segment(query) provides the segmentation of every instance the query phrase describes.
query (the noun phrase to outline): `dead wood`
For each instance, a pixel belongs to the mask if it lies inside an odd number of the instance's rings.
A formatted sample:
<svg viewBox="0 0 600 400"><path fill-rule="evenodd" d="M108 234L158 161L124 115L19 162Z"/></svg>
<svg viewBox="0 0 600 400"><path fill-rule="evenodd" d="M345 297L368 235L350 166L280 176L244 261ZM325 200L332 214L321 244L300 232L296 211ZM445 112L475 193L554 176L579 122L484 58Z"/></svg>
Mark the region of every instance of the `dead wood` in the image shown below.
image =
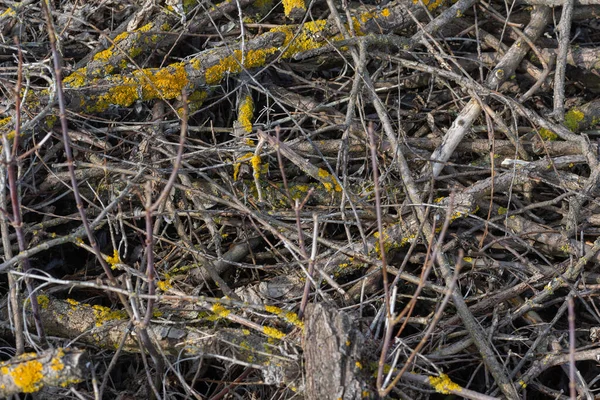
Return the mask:
<svg viewBox="0 0 600 400"><path fill-rule="evenodd" d="M511 5L480 0L414 2L410 0L347 2L302 0L43 2L26 1L0 4L0 67L2 161L0 165L0 273L7 276L2 297L6 356L0 372L3 394L40 391L39 396L94 398L429 398L450 394L472 399L593 397L598 391L597 350L600 230L598 132L600 79L598 73L599 5L589 0L521 1ZM95 371L83 370L84 352Z"/></svg>

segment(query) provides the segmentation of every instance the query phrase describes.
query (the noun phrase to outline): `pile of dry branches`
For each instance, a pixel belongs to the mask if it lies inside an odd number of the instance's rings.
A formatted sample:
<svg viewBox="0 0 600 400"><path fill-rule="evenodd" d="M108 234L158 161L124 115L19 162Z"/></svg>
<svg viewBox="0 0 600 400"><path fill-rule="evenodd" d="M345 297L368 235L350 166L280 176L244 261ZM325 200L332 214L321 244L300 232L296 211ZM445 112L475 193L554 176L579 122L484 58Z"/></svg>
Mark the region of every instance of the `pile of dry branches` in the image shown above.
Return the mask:
<svg viewBox="0 0 600 400"><path fill-rule="evenodd" d="M592 398L599 392L598 371L600 316L595 298L600 277L594 267L600 260L599 156L595 137L600 119L599 6L592 0L521 0L514 3L461 0L455 2L398 0L371 2L275 0L57 1L1 2L2 165L0 170L1 252L4 358L0 371L0 396L37 391L41 398L306 398L310 399L429 398L435 392L473 398Z"/></svg>

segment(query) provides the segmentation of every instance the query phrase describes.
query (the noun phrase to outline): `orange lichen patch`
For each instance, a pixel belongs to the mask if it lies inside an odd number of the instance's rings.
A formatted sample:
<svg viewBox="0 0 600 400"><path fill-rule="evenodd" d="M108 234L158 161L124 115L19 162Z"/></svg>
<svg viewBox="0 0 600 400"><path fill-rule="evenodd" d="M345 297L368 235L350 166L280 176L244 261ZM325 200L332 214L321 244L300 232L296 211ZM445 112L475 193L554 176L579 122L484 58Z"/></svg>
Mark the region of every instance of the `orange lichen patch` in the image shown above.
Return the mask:
<svg viewBox="0 0 600 400"><path fill-rule="evenodd" d="M91 306L93 310L95 318L95 324L98 328L109 321L126 319L127 313L123 310L111 310L110 308L98 305L93 305L95 306Z"/></svg>
<svg viewBox="0 0 600 400"><path fill-rule="evenodd" d="M252 132L252 122L251 120L253 115L254 109L254 104L251 96L248 95L243 98L240 103L238 117L238 121L245 132L248 133Z"/></svg>
<svg viewBox="0 0 600 400"><path fill-rule="evenodd" d="M207 84L217 84L224 78L227 73L240 73L244 68L248 69L263 66L266 64L267 56L268 56L277 52L276 48L272 47L272 48L252 50L247 51L242 58L242 51L238 50L235 50L232 55L222 58L220 62L217 64L208 68L205 73L205 79Z"/></svg>
<svg viewBox="0 0 600 400"><path fill-rule="evenodd" d="M20 363L15 367L13 368L2 367L2 373L7 374L11 376L15 385L24 393L32 393L38 391L43 386L41 382L43 378L43 366L38 360L33 360ZM29 357L36 354L32 353L30 354L24 354L23 356Z"/></svg>
<svg viewBox="0 0 600 400"><path fill-rule="evenodd" d="M460 391L463 389L459 385L451 381L447 374L440 374L440 377L429 377L429 381L432 386L438 393L445 394L449 394L453 391Z"/></svg>
<svg viewBox="0 0 600 400"><path fill-rule="evenodd" d="M331 192L335 190L335 192L341 192L342 190L341 186L338 184L336 179L330 174L326 170L319 168L318 173L319 179L324 186L327 191Z"/></svg>
<svg viewBox="0 0 600 400"><path fill-rule="evenodd" d="M283 0L284 13L286 17L289 17L291 13L295 11L296 10L306 11L306 6L304 0Z"/></svg>

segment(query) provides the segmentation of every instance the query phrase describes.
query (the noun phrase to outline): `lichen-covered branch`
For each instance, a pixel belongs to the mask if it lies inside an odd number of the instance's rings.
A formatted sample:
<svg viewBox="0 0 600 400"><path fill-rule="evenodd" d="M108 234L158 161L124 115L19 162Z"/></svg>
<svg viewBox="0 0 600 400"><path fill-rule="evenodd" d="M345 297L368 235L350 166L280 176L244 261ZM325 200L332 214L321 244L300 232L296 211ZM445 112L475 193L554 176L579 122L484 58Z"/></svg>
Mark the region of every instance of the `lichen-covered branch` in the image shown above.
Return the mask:
<svg viewBox="0 0 600 400"><path fill-rule="evenodd" d="M54 386L65 387L82 381L87 378L87 370L85 352L74 348L57 348L38 353L26 353L0 363L0 397L7 397L21 393L31 393L36 392L46 386Z"/></svg>
<svg viewBox="0 0 600 400"><path fill-rule="evenodd" d="M193 320L206 322L206 326L193 326L185 318L180 318L180 323L175 323L175 316L169 317L169 324L161 324L161 312L155 312L155 321L148 328L151 339L166 353L177 356L182 352L189 356L198 356L222 358L234 363L250 366L272 374L275 369L280 371L274 376L284 377L287 384L292 384L298 372L297 360L280 352L278 342L287 336L281 329L267 325L263 326L237 316L233 309L224 304L216 303L211 306L203 307L191 312ZM104 306L87 304L71 299L62 300L46 295L39 295L38 300L42 309L42 322L49 335L75 339L81 342L107 349L116 349L122 343L126 352L140 352L138 342L132 334L132 328L124 310L114 310ZM277 317L291 329L303 327L302 323L294 313L284 311L277 307L265 306L263 311ZM245 328L231 328L214 325L217 320L227 320L244 323L259 330L258 332ZM37 388L37 382L41 380L43 375L40 368L39 379L26 380L31 386L21 385L27 389ZM287 346L294 346L293 341L287 340ZM190 311L184 313L190 318ZM37 367L35 373L38 378Z"/></svg>

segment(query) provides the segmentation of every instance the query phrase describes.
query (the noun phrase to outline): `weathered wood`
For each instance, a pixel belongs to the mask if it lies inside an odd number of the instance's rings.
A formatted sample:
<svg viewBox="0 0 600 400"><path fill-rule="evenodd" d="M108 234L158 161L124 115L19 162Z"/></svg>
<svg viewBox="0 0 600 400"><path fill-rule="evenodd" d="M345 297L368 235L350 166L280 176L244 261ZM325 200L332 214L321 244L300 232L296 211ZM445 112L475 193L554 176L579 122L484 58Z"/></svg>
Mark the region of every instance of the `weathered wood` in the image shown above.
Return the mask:
<svg viewBox="0 0 600 400"><path fill-rule="evenodd" d="M364 344L365 339L348 314L340 311L335 307L320 303L307 306L307 320L303 342L305 361L306 383L306 391L307 399L341 399L345 400L369 398L371 393L363 375L363 366L361 362L361 350Z"/></svg>

